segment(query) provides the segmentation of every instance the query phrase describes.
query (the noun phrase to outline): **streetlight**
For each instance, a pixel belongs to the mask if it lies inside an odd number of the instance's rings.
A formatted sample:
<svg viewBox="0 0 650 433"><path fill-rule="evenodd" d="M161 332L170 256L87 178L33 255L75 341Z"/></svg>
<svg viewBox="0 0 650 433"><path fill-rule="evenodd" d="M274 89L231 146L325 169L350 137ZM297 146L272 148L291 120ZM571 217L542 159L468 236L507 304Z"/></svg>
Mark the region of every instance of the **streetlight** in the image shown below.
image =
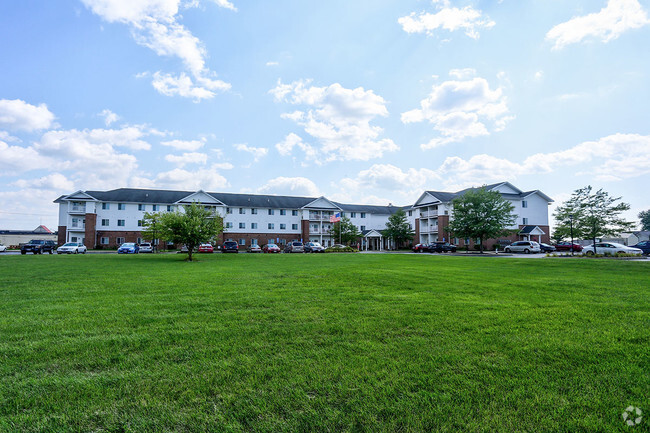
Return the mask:
<svg viewBox="0 0 650 433"><path fill-rule="evenodd" d="M574 254L574 247L573 228L573 224L574 214L571 214L569 215L570 219L570 225L571 243L571 251L572 257Z"/></svg>

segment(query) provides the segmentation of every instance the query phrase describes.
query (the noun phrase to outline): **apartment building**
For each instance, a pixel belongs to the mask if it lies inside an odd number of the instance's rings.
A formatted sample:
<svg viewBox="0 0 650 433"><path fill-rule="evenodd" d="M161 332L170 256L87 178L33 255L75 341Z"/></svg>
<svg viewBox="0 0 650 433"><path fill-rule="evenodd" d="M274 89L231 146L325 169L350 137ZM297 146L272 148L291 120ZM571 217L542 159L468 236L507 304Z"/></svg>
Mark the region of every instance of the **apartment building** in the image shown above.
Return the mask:
<svg viewBox="0 0 650 433"><path fill-rule="evenodd" d="M337 203L324 197L307 197L185 191L122 188L108 191L78 191L55 200L59 205L58 242L82 242L91 248L102 247L111 248L126 242L142 242L142 220L145 212L172 212L185 205L196 202L222 216L224 220L224 231L218 241L234 240L242 247L275 243L282 245L293 240L318 242L327 247L337 242L330 234L332 224L329 219L337 214L350 219L362 234L358 245L363 249L392 249L391 241L382 235L389 217L400 209L404 210L415 233L414 242L451 241L460 246L473 246L475 240L449 239L445 229L453 215L451 201L470 189L452 193L426 190L412 206L379 206ZM518 231L515 235L495 241L506 243L515 240L524 239L549 241L548 206L553 200L537 190L524 192L507 182L485 186L491 190L498 191L515 206L518 221L512 228ZM159 245L164 250L168 245Z"/></svg>

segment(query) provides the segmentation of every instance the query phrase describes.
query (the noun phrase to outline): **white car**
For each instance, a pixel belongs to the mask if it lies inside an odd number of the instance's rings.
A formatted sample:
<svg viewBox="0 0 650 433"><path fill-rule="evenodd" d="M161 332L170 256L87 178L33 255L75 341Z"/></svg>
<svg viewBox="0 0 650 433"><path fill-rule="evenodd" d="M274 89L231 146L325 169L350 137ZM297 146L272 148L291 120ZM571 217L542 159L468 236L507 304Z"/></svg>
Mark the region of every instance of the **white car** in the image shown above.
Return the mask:
<svg viewBox="0 0 650 433"><path fill-rule="evenodd" d="M530 241L517 241L505 247L505 253L516 252L522 252L526 254L533 253L541 253L541 247L538 242Z"/></svg>
<svg viewBox="0 0 650 433"><path fill-rule="evenodd" d="M138 246L140 246L139 252L142 253L153 253L153 248L151 243L142 243Z"/></svg>
<svg viewBox="0 0 650 433"><path fill-rule="evenodd" d="M79 254L77 253L85 254L87 250L86 246L83 243L69 242L61 246L57 250L57 254Z"/></svg>
<svg viewBox="0 0 650 433"><path fill-rule="evenodd" d="M6 252L7 248L5 245L0 244L0 252Z"/></svg>
<svg viewBox="0 0 650 433"><path fill-rule="evenodd" d="M618 253L635 254L642 255L643 251L640 249L626 246L622 244L611 242L601 242L595 244L596 254L607 254L614 255ZM594 255L594 244L584 247L583 253L587 255Z"/></svg>

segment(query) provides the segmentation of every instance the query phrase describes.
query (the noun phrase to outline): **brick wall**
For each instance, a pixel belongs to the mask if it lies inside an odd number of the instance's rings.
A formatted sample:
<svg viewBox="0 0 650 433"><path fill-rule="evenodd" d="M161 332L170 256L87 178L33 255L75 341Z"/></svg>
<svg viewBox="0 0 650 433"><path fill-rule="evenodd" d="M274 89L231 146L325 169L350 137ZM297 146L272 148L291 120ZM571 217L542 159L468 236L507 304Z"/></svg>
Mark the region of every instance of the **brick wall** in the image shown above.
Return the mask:
<svg viewBox="0 0 650 433"><path fill-rule="evenodd" d="M67 231L66 233L67 227L65 226L58 226L58 230L57 245L63 245L66 241L67 237L66 239Z"/></svg>
<svg viewBox="0 0 650 433"><path fill-rule="evenodd" d="M85 213L85 245L89 248L96 248L98 241L96 234L96 225L97 215L93 213Z"/></svg>

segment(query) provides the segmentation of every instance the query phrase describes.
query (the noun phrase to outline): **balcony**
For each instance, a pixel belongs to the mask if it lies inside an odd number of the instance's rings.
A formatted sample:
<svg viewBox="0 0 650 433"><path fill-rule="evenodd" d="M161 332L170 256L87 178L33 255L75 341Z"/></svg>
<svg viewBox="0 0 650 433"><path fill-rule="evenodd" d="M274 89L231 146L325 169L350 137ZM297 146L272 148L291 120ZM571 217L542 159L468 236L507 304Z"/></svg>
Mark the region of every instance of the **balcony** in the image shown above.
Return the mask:
<svg viewBox="0 0 650 433"><path fill-rule="evenodd" d="M69 205L69 213L80 214L85 214L86 212L86 208L85 204L83 205Z"/></svg>
<svg viewBox="0 0 650 433"><path fill-rule="evenodd" d="M329 221L331 215L309 214L309 220L312 221Z"/></svg>

